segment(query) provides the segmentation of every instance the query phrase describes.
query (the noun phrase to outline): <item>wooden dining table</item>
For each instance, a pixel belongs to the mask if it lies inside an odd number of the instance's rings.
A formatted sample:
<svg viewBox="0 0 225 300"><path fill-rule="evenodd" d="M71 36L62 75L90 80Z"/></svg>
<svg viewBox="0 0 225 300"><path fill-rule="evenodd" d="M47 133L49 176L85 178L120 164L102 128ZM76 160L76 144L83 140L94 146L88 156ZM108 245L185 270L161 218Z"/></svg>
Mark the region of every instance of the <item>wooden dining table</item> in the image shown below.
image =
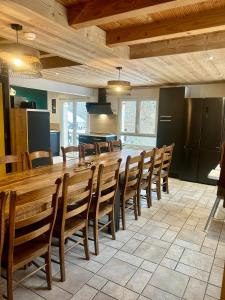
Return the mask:
<svg viewBox="0 0 225 300"><path fill-rule="evenodd" d="M136 156L141 154L142 150L124 149L123 150L114 152L103 153L99 155L88 156L84 159L77 158L68 160L66 163L59 163L52 165L40 167L34 169L22 171L21 172L9 173L4 176L0 176L0 191L16 191L18 195L28 192L32 190L47 186L53 184L57 178L62 177L66 173L73 174L77 172L81 172L86 169L92 165L96 165L97 169L100 164L105 164L109 161L115 160L122 159L120 170L121 175L125 170L126 160L128 156ZM120 191L119 187L116 195L115 206L115 224L116 230L119 230L120 214ZM95 173L95 179L97 182L97 170ZM9 206L7 203L6 210L8 210Z"/></svg>

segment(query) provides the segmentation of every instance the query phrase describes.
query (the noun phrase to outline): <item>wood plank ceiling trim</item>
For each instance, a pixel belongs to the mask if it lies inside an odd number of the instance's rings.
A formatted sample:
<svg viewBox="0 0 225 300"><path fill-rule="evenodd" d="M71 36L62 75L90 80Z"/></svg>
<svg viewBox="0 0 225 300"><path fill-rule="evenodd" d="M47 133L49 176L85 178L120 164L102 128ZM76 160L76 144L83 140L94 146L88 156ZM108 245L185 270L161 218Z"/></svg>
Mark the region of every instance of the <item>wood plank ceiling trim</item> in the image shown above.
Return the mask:
<svg viewBox="0 0 225 300"><path fill-rule="evenodd" d="M159 0L154 1L152 0L113 0L109 1L103 0L94 0L90 1L84 1L73 4L68 7L68 20L70 25L76 28L78 28L96 25L100 25L111 22L119 22L117 21L144 15L150 13L158 13L166 10L180 7L193 4L200 3L204 2L206 0L169 0L171 1Z"/></svg>
<svg viewBox="0 0 225 300"><path fill-rule="evenodd" d="M224 9L218 8L220 9L213 9L179 18L174 18L167 20L159 22L155 22L147 24L136 26L132 26L128 28L114 30L107 32L106 41L107 45L112 46L124 45L125 44L129 45L138 44L151 41L163 40L168 39L182 37L188 35L200 34L222 30L225 30L225 16Z"/></svg>
<svg viewBox="0 0 225 300"><path fill-rule="evenodd" d="M185 37L174 39L153 42L135 45L130 45L130 59L137 59L151 57L156 57L169 55L173 55L185 53L189 53L201 51L205 51L225 48L225 30L220 32L216 32L205 34Z"/></svg>

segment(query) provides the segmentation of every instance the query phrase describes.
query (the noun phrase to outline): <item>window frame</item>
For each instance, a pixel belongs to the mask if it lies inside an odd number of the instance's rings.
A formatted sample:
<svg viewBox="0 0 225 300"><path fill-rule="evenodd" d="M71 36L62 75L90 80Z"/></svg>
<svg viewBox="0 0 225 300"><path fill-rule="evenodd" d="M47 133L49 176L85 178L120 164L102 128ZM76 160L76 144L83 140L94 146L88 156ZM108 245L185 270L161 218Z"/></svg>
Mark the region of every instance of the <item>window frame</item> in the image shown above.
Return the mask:
<svg viewBox="0 0 225 300"><path fill-rule="evenodd" d="M149 137L157 137L158 117L158 99L146 97L133 97L131 98L121 98L119 102L119 131L121 136L130 136ZM140 113L141 109L140 109L142 100L143 101L155 101L156 103L156 109L155 128L155 133L153 134L146 134L140 133ZM131 133L125 132L122 131L122 102L125 101L135 101L136 103L136 116L135 133Z"/></svg>

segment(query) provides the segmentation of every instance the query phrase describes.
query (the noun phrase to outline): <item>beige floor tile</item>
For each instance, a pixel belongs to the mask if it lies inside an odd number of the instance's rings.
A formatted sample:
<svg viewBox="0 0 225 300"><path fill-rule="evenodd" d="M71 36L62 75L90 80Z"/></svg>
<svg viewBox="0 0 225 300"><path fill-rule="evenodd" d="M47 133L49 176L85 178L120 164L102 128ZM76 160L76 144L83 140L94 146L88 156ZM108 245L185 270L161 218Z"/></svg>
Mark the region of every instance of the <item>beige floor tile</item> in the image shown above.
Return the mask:
<svg viewBox="0 0 225 300"><path fill-rule="evenodd" d="M107 246L115 248L115 249L119 249L123 247L124 245L124 243L116 240L112 240L102 241L101 239L101 243L102 242Z"/></svg>
<svg viewBox="0 0 225 300"><path fill-rule="evenodd" d="M73 300L92 300L98 292L97 290L87 285L85 285L70 299Z"/></svg>
<svg viewBox="0 0 225 300"><path fill-rule="evenodd" d="M126 286L129 289L135 292L140 293L141 293L149 281L152 275L152 273L146 271L141 269L138 269L137 271L129 281Z"/></svg>
<svg viewBox="0 0 225 300"><path fill-rule="evenodd" d="M131 238L121 249L121 250L126 252L129 253L133 253L141 243L143 241L133 238Z"/></svg>
<svg viewBox="0 0 225 300"><path fill-rule="evenodd" d="M160 262L166 253L167 251L166 249L153 245L148 244L144 242L135 250L134 255L138 256L144 259L149 260L155 263L160 263Z"/></svg>
<svg viewBox="0 0 225 300"><path fill-rule="evenodd" d="M109 295L116 299L121 300L135 300L137 299L139 295L136 293L130 290L112 282L109 282L103 287L102 292Z"/></svg>
<svg viewBox="0 0 225 300"><path fill-rule="evenodd" d="M209 273L205 271L203 271L193 267L179 263L176 268L176 271L178 271L189 276L193 277L202 281L203 281L207 282L209 278Z"/></svg>
<svg viewBox="0 0 225 300"><path fill-rule="evenodd" d="M96 293L98 294L92 299L95 300L112 300L116 298L113 298L101 292Z"/></svg>
<svg viewBox="0 0 225 300"><path fill-rule="evenodd" d="M189 280L189 277L185 275L170 269L163 267L159 266L158 268L152 276L151 281L150 279L150 284L163 290L167 292L175 295L179 297L182 297L183 295Z"/></svg>
<svg viewBox="0 0 225 300"><path fill-rule="evenodd" d="M67 268L66 271L66 278L65 282L57 282L56 284L58 287L63 289L69 292L74 294L76 292L93 276L93 273L82 268L78 266L70 264Z"/></svg>
<svg viewBox="0 0 225 300"><path fill-rule="evenodd" d="M113 258L109 261L108 261L98 273L98 275L103 277L114 282L119 284L123 286L125 286L127 283L137 270L137 267L136 267L118 259Z"/></svg>
<svg viewBox="0 0 225 300"><path fill-rule="evenodd" d="M216 254L215 256L217 257L225 260L225 244L223 243L219 243L217 249Z"/></svg>
<svg viewBox="0 0 225 300"><path fill-rule="evenodd" d="M118 251L114 256L114 258L116 258L126 262L137 267L139 267L143 261L143 259L139 257L133 255L122 251Z"/></svg>
<svg viewBox="0 0 225 300"><path fill-rule="evenodd" d="M223 286L222 285L223 272L223 268L217 267L218 266L213 266L211 272L209 280L209 284L210 283L219 287Z"/></svg>
<svg viewBox="0 0 225 300"><path fill-rule="evenodd" d="M147 237L145 240L145 243L148 243L152 245L158 246L162 248L169 249L171 245L171 243L168 243L168 242L157 239L151 237Z"/></svg>
<svg viewBox="0 0 225 300"><path fill-rule="evenodd" d="M206 288L207 284L207 283L204 282L193 278L190 278L187 288L184 295L184 298L188 300L203 300L204 298Z"/></svg>
<svg viewBox="0 0 225 300"><path fill-rule="evenodd" d="M148 224L155 226L160 227L167 229L168 229L169 225L163 222L158 221L154 220L150 220L149 219Z"/></svg>
<svg viewBox="0 0 225 300"><path fill-rule="evenodd" d="M155 263L149 262L151 261L144 260L140 267L141 268L150 272L153 273L156 269L158 265Z"/></svg>
<svg viewBox="0 0 225 300"><path fill-rule="evenodd" d="M100 276L96 275L95 275L86 283L90 286L98 290L102 289L102 288L106 283L107 281L108 280Z"/></svg>
<svg viewBox="0 0 225 300"><path fill-rule="evenodd" d="M171 243L176 239L177 233L176 231L173 231L169 229L169 230L166 231L164 235L163 235L161 239L164 241Z"/></svg>
<svg viewBox="0 0 225 300"><path fill-rule="evenodd" d="M89 261L88 261L86 265L84 267L85 269L90 271L94 273L96 273L103 265L95 261L91 260Z"/></svg>
<svg viewBox="0 0 225 300"><path fill-rule="evenodd" d="M187 242L193 243L198 245L202 245L203 241L205 237L205 233L201 232L193 231L185 229L182 229L179 233L177 237L177 239L186 241Z"/></svg>
<svg viewBox="0 0 225 300"><path fill-rule="evenodd" d="M201 247L201 246L187 241L176 239L174 242L175 245L178 245L182 247L187 248L191 250L198 251L200 251Z"/></svg>
<svg viewBox="0 0 225 300"><path fill-rule="evenodd" d="M170 269L175 269L176 265L177 265L177 261L173 260L170 259L165 257L165 259L164 257L160 264L162 266L164 266Z"/></svg>
<svg viewBox="0 0 225 300"><path fill-rule="evenodd" d="M118 250L111 247L106 246L101 252L100 250L100 254L97 256L92 256L92 258L93 260L98 262L104 264L109 260L111 259L111 258Z"/></svg>
<svg viewBox="0 0 225 300"><path fill-rule="evenodd" d="M72 295L72 294L58 287L54 284L53 283L52 290L49 290L46 288L43 289L39 288L34 291L42 297L48 300L58 300L60 299L67 300L71 299Z"/></svg>
<svg viewBox="0 0 225 300"><path fill-rule="evenodd" d="M139 233L137 233L132 237L135 239L140 241L144 241L147 236L143 234Z"/></svg>
<svg viewBox="0 0 225 300"><path fill-rule="evenodd" d="M215 298L216 299L220 299L221 289L221 288L215 286L210 284L208 284L206 292L207 295Z"/></svg>
<svg viewBox="0 0 225 300"><path fill-rule="evenodd" d="M139 233L141 233L148 236L155 238L160 239L166 231L166 229L161 227L156 226L149 224L145 224L139 231Z"/></svg>
<svg viewBox="0 0 225 300"><path fill-rule="evenodd" d="M184 249L183 247L176 245L172 245L166 254L166 257L174 260L179 261L180 258L183 253Z"/></svg>
<svg viewBox="0 0 225 300"><path fill-rule="evenodd" d="M168 215L163 219L163 223L164 222L172 226L180 227L183 226L186 221L186 219L172 215Z"/></svg>
<svg viewBox="0 0 225 300"><path fill-rule="evenodd" d="M127 230L119 230L116 234L116 240L119 241L124 242L124 243L128 241L129 239L133 237L134 233L133 231Z"/></svg>
<svg viewBox="0 0 225 300"><path fill-rule="evenodd" d="M208 272L210 272L212 265L213 261L213 257L210 256L205 254L187 249L186 248L180 260L180 262L190 266L195 267L201 270Z"/></svg>
<svg viewBox="0 0 225 300"><path fill-rule="evenodd" d="M22 300L26 300L30 299L35 300L39 300L43 299L43 298L39 296L35 293L30 290L25 288L26 287L19 286L14 290L13 297L14 295L14 299Z"/></svg>
<svg viewBox="0 0 225 300"><path fill-rule="evenodd" d="M155 287L150 285L147 285L142 294L152 300L177 300L181 299L179 298L174 295L170 294Z"/></svg>

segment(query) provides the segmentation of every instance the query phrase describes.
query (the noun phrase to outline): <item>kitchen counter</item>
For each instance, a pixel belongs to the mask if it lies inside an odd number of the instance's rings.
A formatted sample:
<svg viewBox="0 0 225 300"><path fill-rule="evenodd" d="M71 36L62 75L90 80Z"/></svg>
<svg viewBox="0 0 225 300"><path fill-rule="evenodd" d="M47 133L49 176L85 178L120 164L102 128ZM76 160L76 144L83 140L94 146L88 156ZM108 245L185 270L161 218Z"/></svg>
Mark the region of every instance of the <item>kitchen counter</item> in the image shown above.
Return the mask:
<svg viewBox="0 0 225 300"><path fill-rule="evenodd" d="M78 136L85 136L90 137L88 136L93 137L102 137L104 138L113 137L117 136L115 134L107 133L87 133L85 134L81 134Z"/></svg>

